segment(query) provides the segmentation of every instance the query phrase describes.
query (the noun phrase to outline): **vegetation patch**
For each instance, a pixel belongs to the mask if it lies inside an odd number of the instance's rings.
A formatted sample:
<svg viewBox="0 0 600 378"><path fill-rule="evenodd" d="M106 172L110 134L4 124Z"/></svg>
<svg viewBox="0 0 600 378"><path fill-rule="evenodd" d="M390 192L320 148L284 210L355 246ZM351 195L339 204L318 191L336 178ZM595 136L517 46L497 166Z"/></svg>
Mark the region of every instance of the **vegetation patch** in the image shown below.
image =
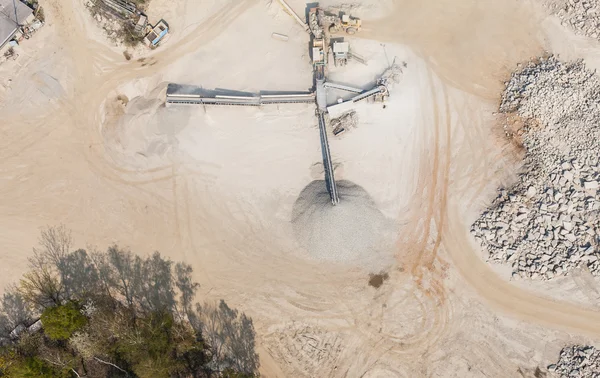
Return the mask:
<svg viewBox="0 0 600 378"><path fill-rule="evenodd" d="M44 332L51 340L67 340L72 336L74 332L84 327L87 323L87 318L81 313L78 305L74 302L68 302L67 304L54 307L45 308L41 316L41 320L44 327Z"/></svg>
<svg viewBox="0 0 600 378"><path fill-rule="evenodd" d="M107 37L115 43L128 47L134 47L141 43L145 35L146 31L144 27L136 28L138 21L149 1L97 0L91 0L85 4L93 17L99 25L106 33ZM120 8L120 4L126 4L124 8ZM124 11L125 8L131 11Z"/></svg>
<svg viewBox="0 0 600 378"><path fill-rule="evenodd" d="M230 307L222 300L216 303L210 301L196 302L197 283L192 280L192 268L187 264L175 263L156 252L148 257L141 257L113 245L104 252L72 249L70 233L62 227L44 229L40 241L41 246L30 260L30 269L16 286L9 288L0 300L0 377L130 377L151 378L256 377L259 365L258 356L255 351L255 333L252 320L244 314Z"/></svg>

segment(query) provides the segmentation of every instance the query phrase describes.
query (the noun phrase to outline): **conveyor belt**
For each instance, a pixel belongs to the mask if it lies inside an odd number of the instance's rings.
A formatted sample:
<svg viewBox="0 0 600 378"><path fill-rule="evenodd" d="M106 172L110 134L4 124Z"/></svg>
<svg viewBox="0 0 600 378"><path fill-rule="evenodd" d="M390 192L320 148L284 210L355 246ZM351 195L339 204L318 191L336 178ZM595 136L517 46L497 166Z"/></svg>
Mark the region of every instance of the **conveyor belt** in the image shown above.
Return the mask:
<svg viewBox="0 0 600 378"><path fill-rule="evenodd" d="M385 93L386 89L387 90L385 86L379 86L375 88L366 92L362 93L355 97L350 100L355 103L366 99L381 93Z"/></svg>
<svg viewBox="0 0 600 378"><path fill-rule="evenodd" d="M324 168L325 172L325 178L327 189L330 195L332 204L335 205L339 203L339 197L335 180L334 176L334 172L332 162L328 141L325 121L323 112L318 112L318 118L321 141Z"/></svg>
<svg viewBox="0 0 600 378"><path fill-rule="evenodd" d="M332 88L350 92L355 93L360 93L364 91L360 88L356 88L340 84L329 82L325 82L324 85L325 88Z"/></svg>
<svg viewBox="0 0 600 378"><path fill-rule="evenodd" d="M166 102L170 104L217 105L257 106L275 104L308 103L315 103L315 96L312 94L297 94L275 95L249 96L228 96L218 95L214 97L203 97L199 95L189 94L191 95L181 94L167 94Z"/></svg>

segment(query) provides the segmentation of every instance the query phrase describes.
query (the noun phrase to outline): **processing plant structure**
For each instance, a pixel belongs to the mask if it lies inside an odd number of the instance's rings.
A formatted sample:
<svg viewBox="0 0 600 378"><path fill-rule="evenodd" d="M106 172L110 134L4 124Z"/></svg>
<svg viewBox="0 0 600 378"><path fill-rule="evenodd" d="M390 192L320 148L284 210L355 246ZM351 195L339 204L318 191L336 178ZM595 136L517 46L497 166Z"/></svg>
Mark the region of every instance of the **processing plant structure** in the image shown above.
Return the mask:
<svg viewBox="0 0 600 378"><path fill-rule="evenodd" d="M285 10L293 16L311 36L310 47L310 56L312 61L314 77L313 90L308 92L270 92L252 93L218 90L207 90L197 86L173 84L168 85L166 97L166 105L217 105L240 106L263 106L277 104L312 103L316 104L316 115L318 119L325 179L326 185L333 205L338 204L340 200L335 179L327 132L326 113L332 121L333 134L337 135L345 130L339 124L346 119L355 119L353 110L356 103L369 99L384 102L389 95L388 86L389 78L402 71L395 65L384 73L373 88L366 90L328 81L326 77L330 52L335 66L345 66L350 58L366 65L366 59L350 51L349 43L339 38L332 38L335 34L343 32L350 35L360 32L363 23L360 19L341 13L336 15L328 12L317 6L309 8L307 14L307 24L303 23L284 0L279 0ZM334 104L327 104L327 90L342 91L352 93L353 97L345 101L340 100Z"/></svg>

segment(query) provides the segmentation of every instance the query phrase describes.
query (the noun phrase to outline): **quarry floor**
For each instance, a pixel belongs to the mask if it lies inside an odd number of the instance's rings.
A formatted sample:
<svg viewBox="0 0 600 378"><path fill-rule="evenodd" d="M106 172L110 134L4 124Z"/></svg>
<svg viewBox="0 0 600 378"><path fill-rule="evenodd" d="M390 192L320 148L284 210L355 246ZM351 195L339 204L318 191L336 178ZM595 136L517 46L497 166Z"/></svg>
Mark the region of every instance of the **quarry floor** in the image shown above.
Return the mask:
<svg viewBox="0 0 600 378"><path fill-rule="evenodd" d="M597 282L590 278L566 278L543 284L511 281L507 269L490 265L468 232L472 222L493 197L497 186L511 181L519 166L519 153L502 137L501 119L496 113L503 84L517 64L548 51L571 58L584 58L591 67L600 65L598 44L570 34L536 4L511 0L421 0L356 1L351 11L363 17L364 31L350 40L353 49L370 60L368 67L354 63L330 71L330 80L369 88L393 59L407 64L401 82L392 88L388 105L365 103L358 106L359 126L340 137L329 137L337 179L351 183L357 191L343 193L340 208L317 204L301 222L295 221L295 209L312 201L302 191L323 175L314 106L296 105L255 108L163 107L168 82L247 91L274 90L307 90L313 85L307 35L274 1L258 0L153 0L148 14L169 21L171 35L156 51L137 50L130 62L104 38L79 0L46 0L47 25L25 44L18 60L1 66L0 179L0 286L16 281L24 271L42 226L63 224L72 230L77 246L104 249L114 242L142 255L156 251L193 265L202 298L223 299L254 318L262 373L266 377L475 377L534 376L535 369L553 363L565 342L589 343L600 338ZM389 277L379 289L369 286L369 275L387 271ZM270 38L272 32L290 35L288 43ZM300 13L306 6L301 0L288 1ZM307 233L315 237L309 249L303 239ZM324 253L340 244L341 253ZM320 2L324 7L341 2L332 0ZM334 245L326 244L332 235L338 239Z"/></svg>

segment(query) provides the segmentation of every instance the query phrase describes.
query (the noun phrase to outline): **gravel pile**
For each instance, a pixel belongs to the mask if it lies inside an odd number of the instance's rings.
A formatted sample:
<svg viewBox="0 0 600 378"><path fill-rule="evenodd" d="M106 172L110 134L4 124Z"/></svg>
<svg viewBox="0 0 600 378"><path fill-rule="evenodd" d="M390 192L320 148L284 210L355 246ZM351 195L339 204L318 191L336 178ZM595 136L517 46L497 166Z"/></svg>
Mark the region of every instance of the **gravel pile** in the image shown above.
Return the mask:
<svg viewBox="0 0 600 378"><path fill-rule="evenodd" d="M577 34L597 39L600 39L600 2L596 0L557 0L559 1L546 0L545 3L551 13L558 17L563 25L572 29Z"/></svg>
<svg viewBox="0 0 600 378"><path fill-rule="evenodd" d="M526 120L526 128L522 137L526 153L523 169L516 184L509 188L502 188L489 209L477 219L470 230L488 253L492 261L511 263L515 276L544 280L567 274L571 270L581 265L587 266L593 275L600 275L600 165L600 79L594 72L587 70L582 62L562 63L553 56L530 64L514 73L505 90L500 108L500 112L515 114Z"/></svg>
<svg viewBox="0 0 600 378"><path fill-rule="evenodd" d="M559 361L555 364L549 365L548 370L562 377L577 378L600 378L600 351L591 346L574 345L561 349Z"/></svg>
<svg viewBox="0 0 600 378"><path fill-rule="evenodd" d="M299 245L314 258L325 261L346 263L359 265L376 272L386 268L393 263L395 233L394 224L382 214L369 194L361 187L349 181L343 180L337 182L337 186L340 197L340 203L333 207L324 181L319 180L311 183L301 192L292 209L292 226Z"/></svg>

